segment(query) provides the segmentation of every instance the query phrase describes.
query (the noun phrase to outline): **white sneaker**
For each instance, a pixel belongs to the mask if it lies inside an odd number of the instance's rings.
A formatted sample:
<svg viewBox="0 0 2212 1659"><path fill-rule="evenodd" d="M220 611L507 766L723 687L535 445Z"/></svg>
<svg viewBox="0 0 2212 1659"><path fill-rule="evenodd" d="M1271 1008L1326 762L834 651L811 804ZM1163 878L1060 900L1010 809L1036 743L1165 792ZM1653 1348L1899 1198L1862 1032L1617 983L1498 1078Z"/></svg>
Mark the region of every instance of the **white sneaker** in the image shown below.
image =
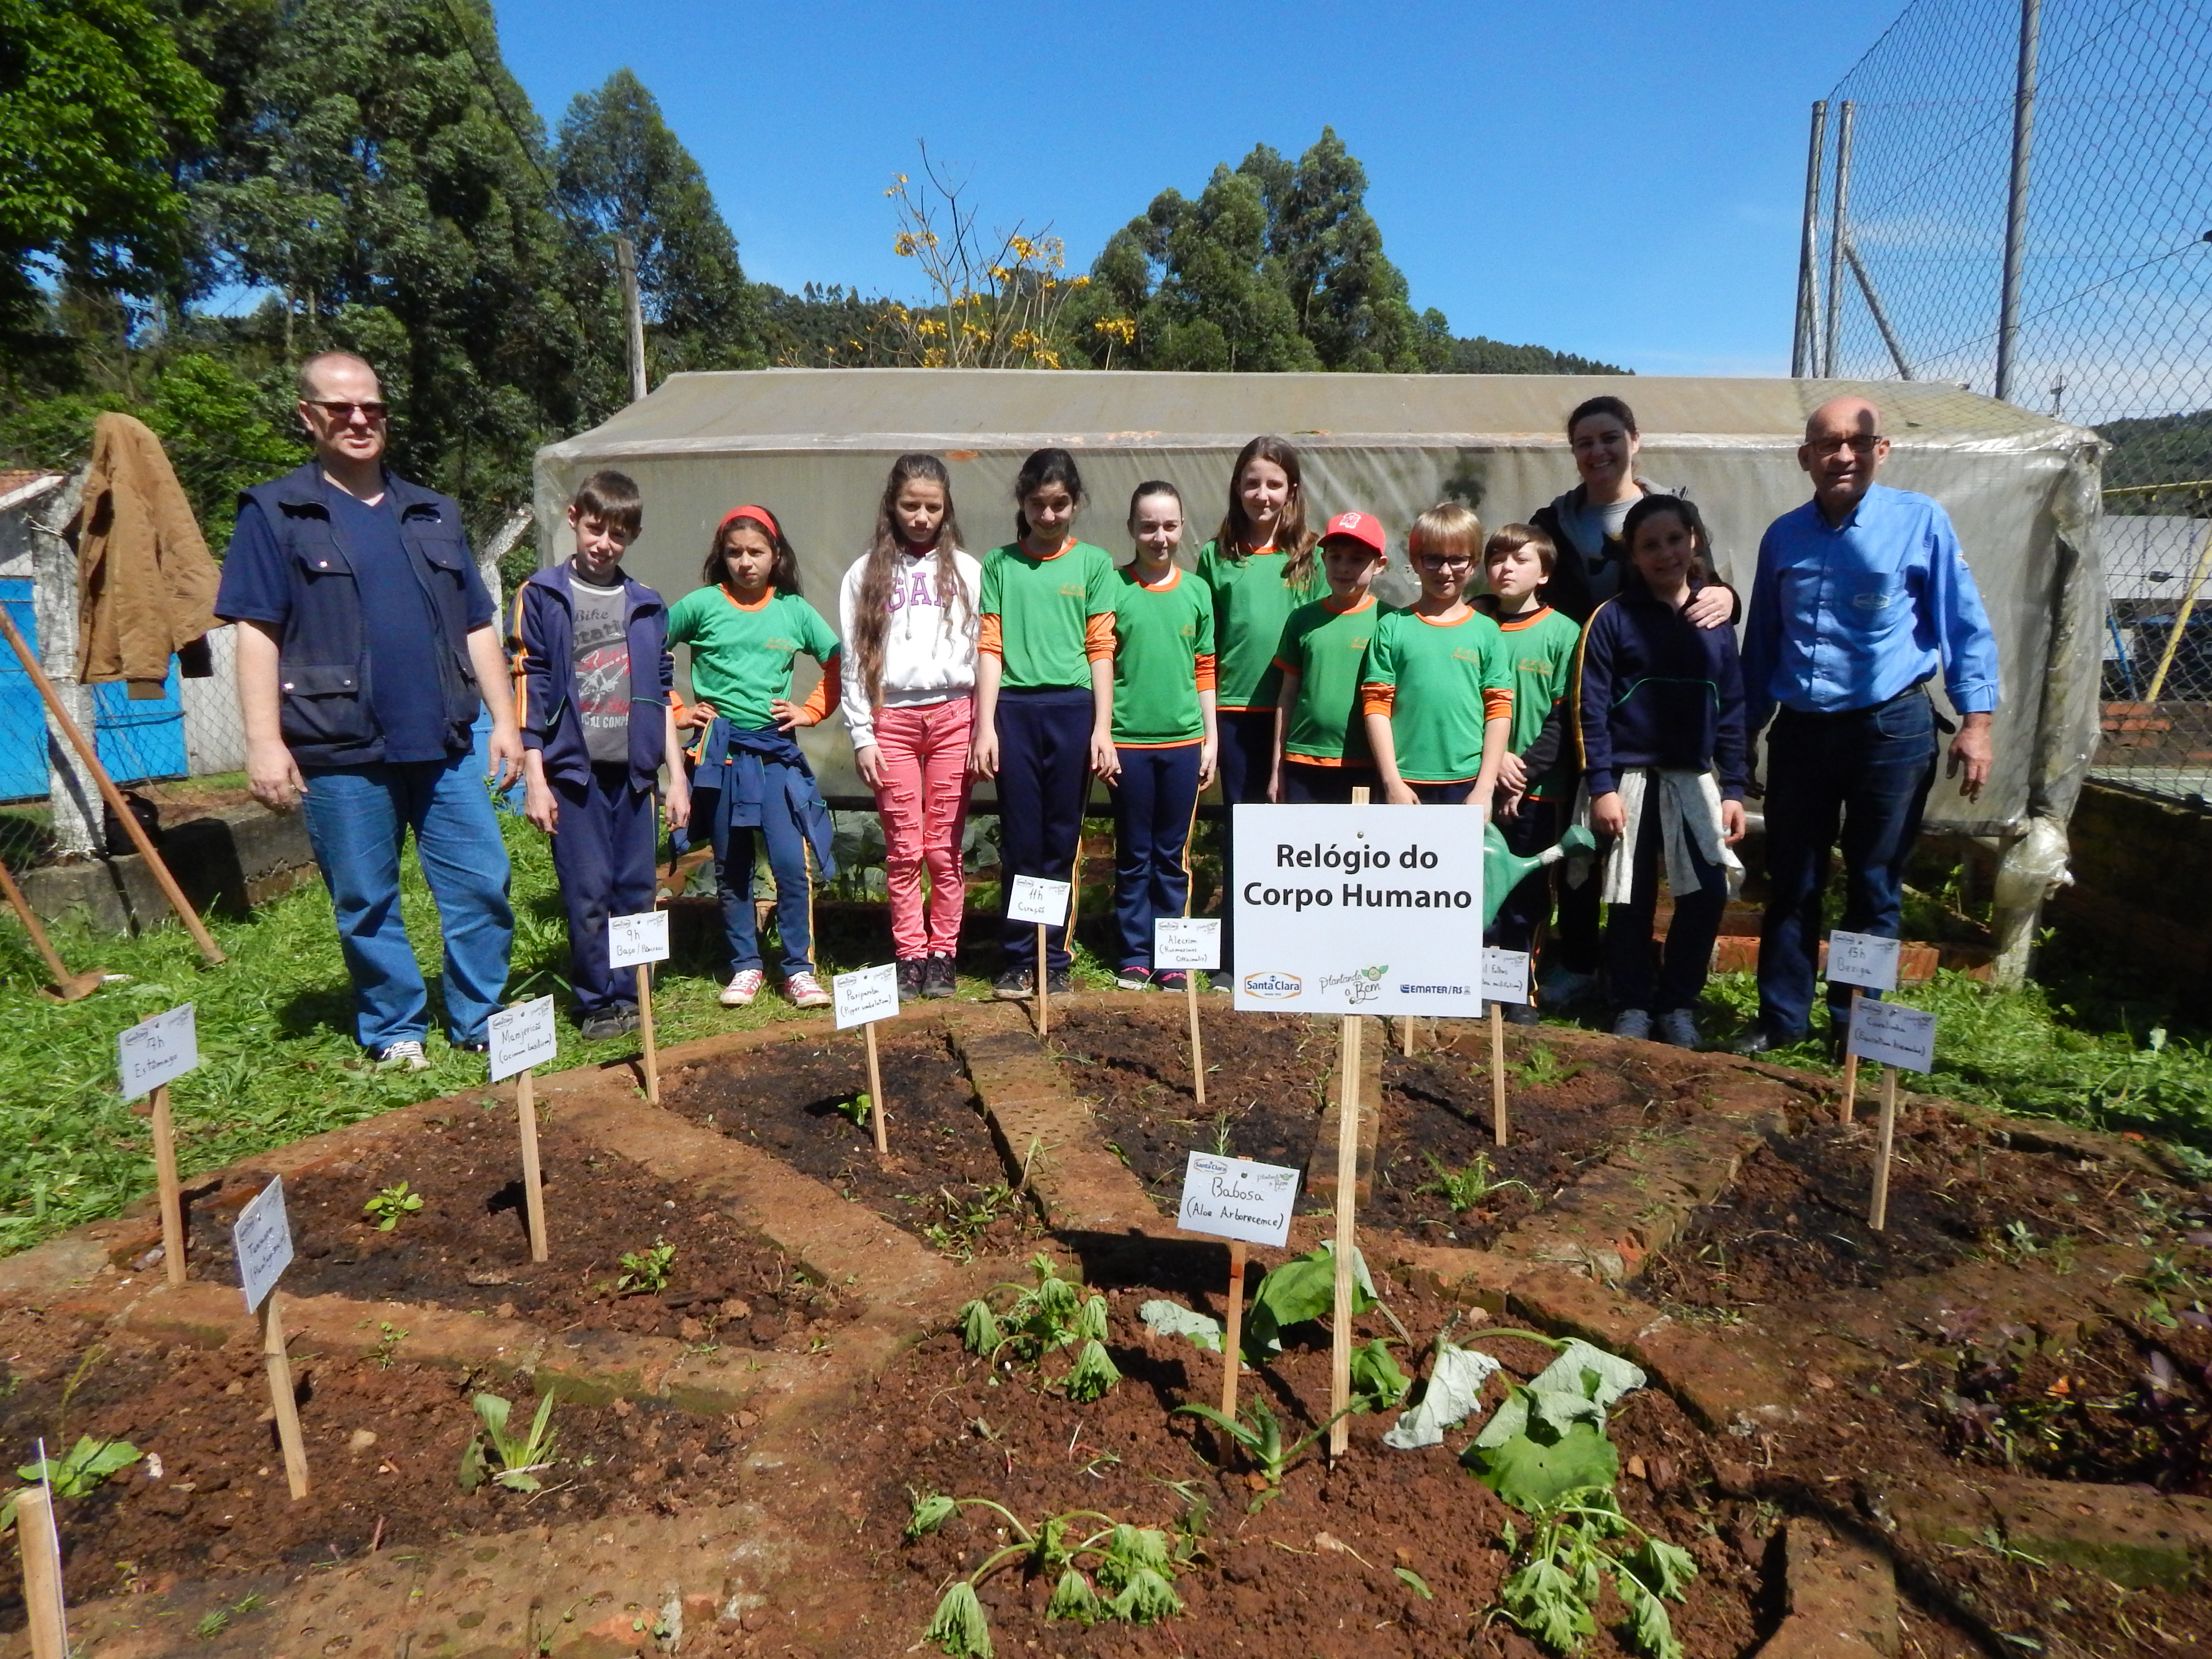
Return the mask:
<svg viewBox="0 0 2212 1659"><path fill-rule="evenodd" d="M763 986L765 978L764 972L758 968L736 972L720 994L718 1000L721 1006L727 1007L743 1007L751 1004Z"/></svg>
<svg viewBox="0 0 2212 1659"><path fill-rule="evenodd" d="M830 1006L834 998L823 988L811 971L799 971L788 975L783 983L786 994L794 1008L813 1008Z"/></svg>
<svg viewBox="0 0 2212 1659"><path fill-rule="evenodd" d="M377 1053L374 1063L376 1069L381 1070L404 1066L408 1072L418 1072L428 1069L430 1066L422 1042L416 1040L400 1040L389 1044Z"/></svg>

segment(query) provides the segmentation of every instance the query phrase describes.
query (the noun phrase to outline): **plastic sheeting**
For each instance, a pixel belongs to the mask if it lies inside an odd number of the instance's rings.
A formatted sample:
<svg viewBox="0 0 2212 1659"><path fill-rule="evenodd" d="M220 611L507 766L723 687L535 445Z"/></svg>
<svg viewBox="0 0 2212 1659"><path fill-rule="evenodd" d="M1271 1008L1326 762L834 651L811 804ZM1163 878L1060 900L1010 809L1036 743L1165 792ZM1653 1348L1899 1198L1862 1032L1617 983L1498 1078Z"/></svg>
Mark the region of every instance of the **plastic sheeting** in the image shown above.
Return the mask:
<svg viewBox="0 0 2212 1659"><path fill-rule="evenodd" d="M1394 537L1389 593L1411 592L1402 538L1417 513L1448 495L1474 501L1487 526L1524 518L1577 482L1561 425L1575 403L1601 392L1630 400L1644 434L1640 472L1660 488L1686 488L1705 509L1723 575L1747 584L1764 526L1810 493L1794 455L1810 409L1844 391L1873 398L1894 445L1882 481L1935 495L1954 517L2000 641L2003 688L1991 785L1975 805L1939 779L1926 818L1935 830L2017 837L2039 817L2063 832L2096 738L2104 585L2096 552L2100 443L2094 434L1939 383L1665 378L891 370L771 370L679 375L597 428L538 452L535 492L541 556L567 555L562 507L578 481L600 465L628 471L643 488L646 521L627 568L672 599L698 585L713 526L730 505L757 501L775 511L799 555L804 592L833 621L838 579L867 543L889 463L906 450L931 450L948 460L967 545L978 554L1012 536L1011 483L1024 455L1048 443L1076 453L1090 493L1077 532L1125 558L1124 508L1138 483L1161 477L1178 485L1189 508L1191 557L1220 519L1233 455L1255 432L1279 432L1301 448L1310 524L1354 507L1380 516ZM804 736L829 795L864 800L840 722L833 720Z"/></svg>

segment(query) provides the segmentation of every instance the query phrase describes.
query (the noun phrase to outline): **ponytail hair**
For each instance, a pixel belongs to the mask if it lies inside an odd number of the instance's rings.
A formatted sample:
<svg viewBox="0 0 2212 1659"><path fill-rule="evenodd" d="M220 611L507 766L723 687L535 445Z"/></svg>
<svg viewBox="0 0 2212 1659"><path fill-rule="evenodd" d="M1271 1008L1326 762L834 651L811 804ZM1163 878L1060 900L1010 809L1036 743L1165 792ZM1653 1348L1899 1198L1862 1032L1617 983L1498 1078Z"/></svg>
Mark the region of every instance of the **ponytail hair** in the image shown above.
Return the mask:
<svg viewBox="0 0 2212 1659"><path fill-rule="evenodd" d="M1048 484L1058 483L1066 488L1075 504L1079 507L1085 496L1079 469L1073 456L1062 447L1045 447L1033 452L1025 460L1013 485L1012 496L1017 507L1015 522L1017 538L1025 538L1030 529L1021 506L1026 498Z"/></svg>
<svg viewBox="0 0 2212 1659"><path fill-rule="evenodd" d="M731 531L738 527L750 527L769 538L775 550L769 585L778 593L797 596L800 593L797 556L773 514L765 507L746 504L729 510L719 523L702 569L702 580L709 585L727 586L727 568L724 559Z"/></svg>
<svg viewBox="0 0 2212 1659"><path fill-rule="evenodd" d="M866 553L854 605L853 652L871 708L882 702L882 675L892 584L902 561L903 543L895 514L896 501L906 484L917 478L936 483L943 491L945 508L934 545L934 578L940 603L941 624L949 636L964 623L956 613L966 613L969 598L959 576L955 556L962 543L948 470L936 455L918 453L902 455L890 468L880 501L874 532Z"/></svg>
<svg viewBox="0 0 2212 1659"><path fill-rule="evenodd" d="M1251 544L1253 531L1241 499L1241 485L1246 468L1255 460L1270 461L1283 470L1290 484L1273 544L1287 556L1283 579L1287 586L1302 586L1311 578L1315 567L1315 548L1319 538L1306 526L1301 463L1296 448L1281 437L1264 434L1250 440L1239 453L1231 471L1226 514L1215 537L1217 553L1238 563L1255 550Z"/></svg>

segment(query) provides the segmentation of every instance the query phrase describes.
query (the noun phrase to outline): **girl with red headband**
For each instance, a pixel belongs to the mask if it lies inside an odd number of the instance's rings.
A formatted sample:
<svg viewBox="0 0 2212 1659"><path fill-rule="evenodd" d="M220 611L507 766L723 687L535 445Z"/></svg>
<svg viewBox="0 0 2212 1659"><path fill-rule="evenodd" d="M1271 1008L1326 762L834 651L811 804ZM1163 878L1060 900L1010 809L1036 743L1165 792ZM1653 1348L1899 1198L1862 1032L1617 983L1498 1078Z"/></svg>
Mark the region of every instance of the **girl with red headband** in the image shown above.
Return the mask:
<svg viewBox="0 0 2212 1659"><path fill-rule="evenodd" d="M825 878L834 875L830 817L792 730L816 724L837 703L840 681L838 643L825 620L799 595L796 557L772 513L749 504L732 509L720 522L702 571L705 586L675 603L669 616L668 645L689 645L694 702L679 712L678 725L702 732L692 785L694 827L704 823L711 836L733 974L719 997L724 1006L751 1004L765 981L752 898L756 831L763 838L777 889L776 906L786 994L799 1008L826 1006L832 1000L816 977L811 959L812 878L808 859ZM821 681L803 705L789 702L794 659L803 653L822 665Z"/></svg>

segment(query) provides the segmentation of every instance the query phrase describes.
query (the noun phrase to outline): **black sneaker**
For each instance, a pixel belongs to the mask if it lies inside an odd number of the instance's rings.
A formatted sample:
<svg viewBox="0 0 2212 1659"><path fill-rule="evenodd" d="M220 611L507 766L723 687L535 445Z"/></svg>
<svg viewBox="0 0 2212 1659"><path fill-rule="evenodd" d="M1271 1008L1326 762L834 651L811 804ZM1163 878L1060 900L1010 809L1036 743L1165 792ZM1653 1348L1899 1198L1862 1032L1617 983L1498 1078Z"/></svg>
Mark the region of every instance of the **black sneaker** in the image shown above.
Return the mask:
<svg viewBox="0 0 2212 1659"><path fill-rule="evenodd" d="M1067 995L1073 991L1071 969L1062 968L1048 970L1047 986L1048 994L1054 997Z"/></svg>
<svg viewBox="0 0 2212 1659"><path fill-rule="evenodd" d="M1503 1018L1507 1024L1533 1026L1540 1024L1540 1014L1537 1008L1527 1003L1504 1003L1503 1006Z"/></svg>
<svg viewBox="0 0 2212 1659"><path fill-rule="evenodd" d="M897 992L900 1002L904 1003L917 1000L922 995L925 973L925 958L901 958L896 963Z"/></svg>
<svg viewBox="0 0 2212 1659"><path fill-rule="evenodd" d="M1638 1040L1650 1040L1652 1036L1652 1021L1650 1013L1645 1009L1629 1007L1617 1011L1611 1026L1611 1036Z"/></svg>
<svg viewBox="0 0 2212 1659"><path fill-rule="evenodd" d="M1190 978L1186 971L1178 969L1163 969L1155 971L1151 977L1152 986L1162 992L1182 995L1188 990Z"/></svg>
<svg viewBox="0 0 2212 1659"><path fill-rule="evenodd" d="M945 999L955 996L957 989L954 958L950 953L933 955L922 959L921 996L932 999Z"/></svg>
<svg viewBox="0 0 2212 1659"><path fill-rule="evenodd" d="M1016 964L1006 969L994 981L993 994L995 999L1007 1000L1024 1000L1034 995L1034 982L1031 968Z"/></svg>

